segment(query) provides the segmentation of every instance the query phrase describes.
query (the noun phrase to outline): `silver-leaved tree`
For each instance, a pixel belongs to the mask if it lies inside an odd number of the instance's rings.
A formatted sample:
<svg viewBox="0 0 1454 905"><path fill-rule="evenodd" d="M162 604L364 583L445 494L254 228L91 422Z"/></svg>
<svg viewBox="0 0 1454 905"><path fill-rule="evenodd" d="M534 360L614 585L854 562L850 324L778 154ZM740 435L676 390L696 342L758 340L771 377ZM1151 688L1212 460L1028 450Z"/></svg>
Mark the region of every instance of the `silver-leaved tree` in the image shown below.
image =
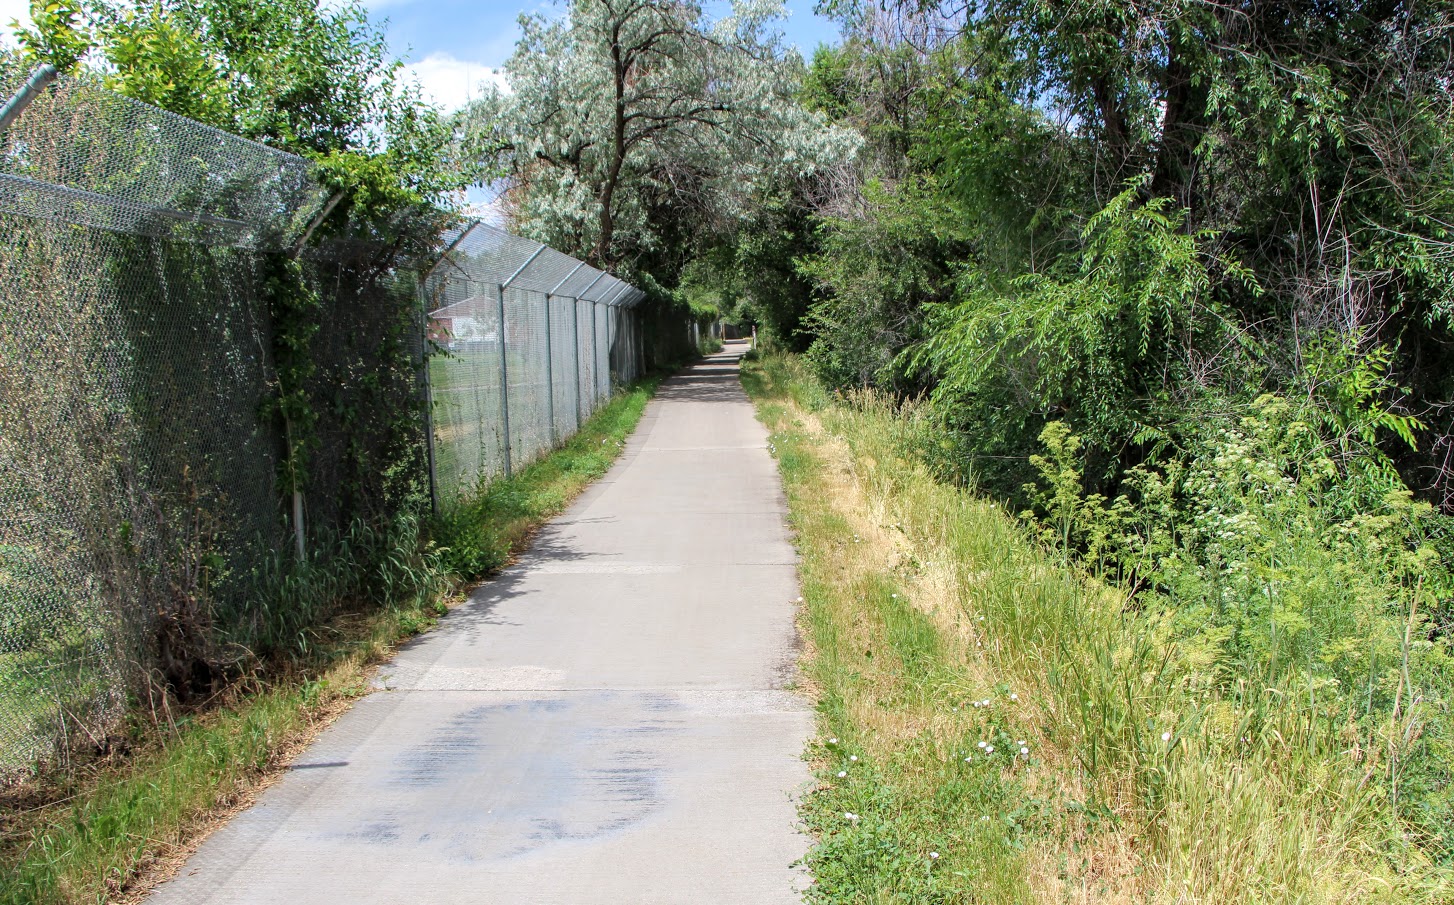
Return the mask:
<svg viewBox="0 0 1454 905"><path fill-rule="evenodd" d="M727 17L712 22L695 0L572 0L564 17L522 16L524 36L506 67L508 91L491 91L460 114L463 153L481 179L499 182L515 229L603 265L635 267L673 243L694 243L729 230L754 194L775 177L799 178L854 155L857 136L804 109L796 99L803 61L772 26L784 14L779 0L738 0Z"/></svg>

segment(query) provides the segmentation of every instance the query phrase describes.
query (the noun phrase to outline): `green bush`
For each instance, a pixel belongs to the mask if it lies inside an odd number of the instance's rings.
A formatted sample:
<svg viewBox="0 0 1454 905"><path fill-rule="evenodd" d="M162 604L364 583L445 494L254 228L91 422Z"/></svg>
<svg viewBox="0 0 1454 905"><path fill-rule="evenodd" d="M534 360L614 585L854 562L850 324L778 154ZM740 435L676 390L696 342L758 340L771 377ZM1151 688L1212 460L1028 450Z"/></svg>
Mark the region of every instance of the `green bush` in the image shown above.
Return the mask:
<svg viewBox="0 0 1454 905"><path fill-rule="evenodd" d="M1046 454L1031 459L1042 479L1030 489L1043 542L1131 589L1144 612L1163 614L1190 672L1185 680L1204 704L1195 719L1222 722L1234 715L1247 738L1279 730L1289 719L1307 725L1320 743L1363 750L1374 782L1415 835L1430 841L1443 858L1454 857L1454 735L1447 714L1454 697L1454 665L1449 636L1438 629L1454 583L1435 542L1449 521L1413 495L1375 454L1339 458L1317 428L1315 417L1280 397L1265 394L1244 407L1238 417L1197 427L1183 459L1129 471L1125 492L1112 501L1082 492L1079 439L1058 421L1041 432Z"/></svg>

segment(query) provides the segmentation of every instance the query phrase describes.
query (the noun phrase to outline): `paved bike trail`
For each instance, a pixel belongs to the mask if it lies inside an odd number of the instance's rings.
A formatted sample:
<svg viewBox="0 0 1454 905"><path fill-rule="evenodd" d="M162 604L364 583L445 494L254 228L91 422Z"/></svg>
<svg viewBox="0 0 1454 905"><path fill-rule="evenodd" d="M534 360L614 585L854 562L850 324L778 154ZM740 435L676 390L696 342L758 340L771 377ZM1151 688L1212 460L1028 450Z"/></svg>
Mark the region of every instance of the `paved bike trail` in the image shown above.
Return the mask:
<svg viewBox="0 0 1454 905"><path fill-rule="evenodd" d="M785 502L766 436L738 382L739 344L663 383L617 464L564 514L544 529L526 556L382 668L375 692L358 701L250 808L206 840L175 878L154 891L149 903L289 903L510 903L712 903L752 905L798 902L807 877L793 864L808 848L796 822L794 800L810 780L800 756L811 727L811 708L788 687L795 677L795 557L784 522Z"/></svg>

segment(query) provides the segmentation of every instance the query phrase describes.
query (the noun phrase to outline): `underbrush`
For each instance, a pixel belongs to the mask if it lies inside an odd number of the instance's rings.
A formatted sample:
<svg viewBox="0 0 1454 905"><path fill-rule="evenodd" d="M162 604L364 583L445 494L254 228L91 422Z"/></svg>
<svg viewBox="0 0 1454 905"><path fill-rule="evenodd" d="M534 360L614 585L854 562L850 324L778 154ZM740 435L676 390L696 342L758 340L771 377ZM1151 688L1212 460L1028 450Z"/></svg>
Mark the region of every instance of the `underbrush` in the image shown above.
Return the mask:
<svg viewBox="0 0 1454 905"><path fill-rule="evenodd" d="M937 476L920 451L935 446L937 423L924 412L869 396L831 401L796 359L767 355L743 376L778 451L802 557L808 680L818 694L821 736L810 751L820 782L802 810L819 841L807 859L817 881L809 896L820 902L1442 902L1454 895L1454 869L1439 828L1447 825L1447 644L1424 623L1436 574L1418 537L1419 514L1400 499L1353 536L1312 520L1304 533L1266 534L1250 522L1222 541L1257 545L1266 558L1247 560L1274 582L1261 611L1207 591L1236 583L1191 559L1177 579L1104 566L1113 553L1073 534L1146 523L1154 514L1124 501L1116 523L1071 491L1074 453L1043 458L1052 513L1056 496L1081 515L1042 527ZM1187 538L1156 534L1144 547L1167 552ZM1067 554L1069 547L1098 550L1091 560ZM1287 510L1308 519L1306 500Z"/></svg>
<svg viewBox="0 0 1454 905"><path fill-rule="evenodd" d="M0 905L99 903L130 896L177 865L193 842L230 811L243 805L356 696L367 692L370 667L389 656L398 643L432 626L459 589L507 564L538 528L610 467L654 392L657 379L648 379L617 395L560 448L507 478L486 485L468 502L445 512L430 526L407 518L385 531L356 530L329 543L333 556L300 565L276 563L259 580L261 604L242 625L252 648L249 672L204 701L182 709L163 694L151 702L133 701L124 731L100 742L90 756L0 790Z"/></svg>

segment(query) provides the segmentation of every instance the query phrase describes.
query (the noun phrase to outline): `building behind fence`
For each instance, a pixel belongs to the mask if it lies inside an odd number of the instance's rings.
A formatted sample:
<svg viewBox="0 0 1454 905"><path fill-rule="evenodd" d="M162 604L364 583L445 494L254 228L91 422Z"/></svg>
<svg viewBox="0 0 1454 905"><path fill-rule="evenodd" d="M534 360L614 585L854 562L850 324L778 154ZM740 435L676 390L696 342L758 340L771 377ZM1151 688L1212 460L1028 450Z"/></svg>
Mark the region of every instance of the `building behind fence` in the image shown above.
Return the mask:
<svg viewBox="0 0 1454 905"><path fill-rule="evenodd" d="M422 210L389 226L310 240L330 202L303 160L120 96L87 79L61 78L0 135L0 622L0 773L24 769L110 731L137 696L159 687L204 693L221 679L215 670L290 644L328 615L297 589L299 574L324 577L333 596L367 601L376 590L356 581L358 558L410 538L433 493L443 506L570 437L620 383L636 378L656 350L683 351L690 326L659 312L642 318L640 291L565 255L490 227ZM307 346L308 441L278 407L281 316L266 287L293 260L318 304ZM29 75L12 61L0 61L0 90L8 97ZM285 476L289 462L305 462L295 498Z"/></svg>

